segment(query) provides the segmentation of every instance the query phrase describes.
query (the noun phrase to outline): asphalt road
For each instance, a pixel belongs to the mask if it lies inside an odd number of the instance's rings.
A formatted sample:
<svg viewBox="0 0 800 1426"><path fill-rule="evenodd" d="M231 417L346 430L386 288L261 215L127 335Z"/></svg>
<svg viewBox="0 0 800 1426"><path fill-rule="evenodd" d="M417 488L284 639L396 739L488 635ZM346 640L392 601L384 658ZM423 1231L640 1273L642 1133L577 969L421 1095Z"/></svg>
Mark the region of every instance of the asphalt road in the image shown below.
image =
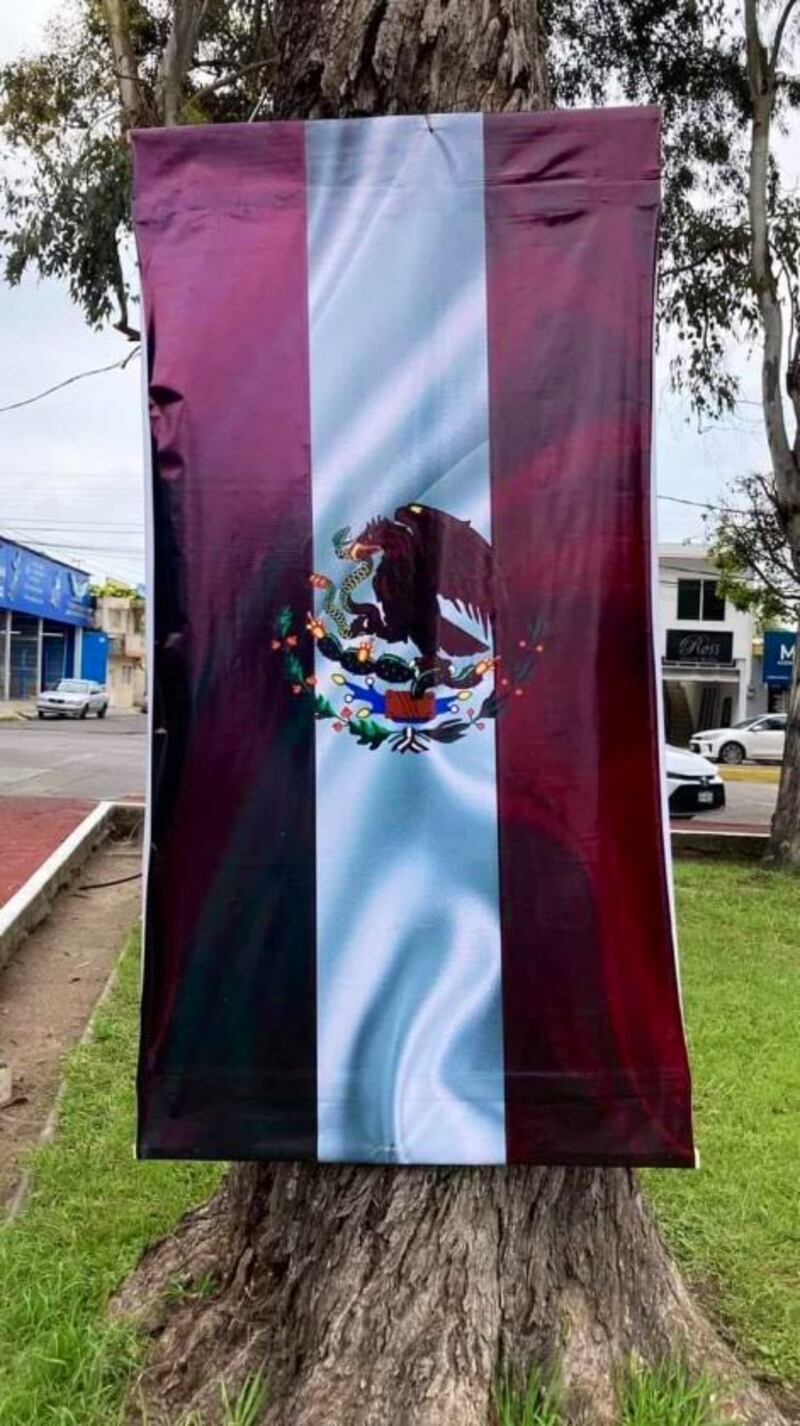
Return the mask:
<svg viewBox="0 0 800 1426"><path fill-rule="evenodd" d="M772 784L759 782L731 781L726 783L726 808L697 815L689 825L697 826L703 823L723 823L727 825L762 825L767 828L774 811L778 790L776 782Z"/></svg>
<svg viewBox="0 0 800 1426"><path fill-rule="evenodd" d="M108 715L105 720L40 720L0 722L0 796L50 796L110 800L142 797L144 793L146 764L146 717L139 712L129 715Z"/></svg>
<svg viewBox="0 0 800 1426"><path fill-rule="evenodd" d="M144 795L146 762L146 718L140 713L129 715L109 715L105 720L65 721L48 720L0 723L0 796L52 796L94 799L140 798ZM691 823L768 824L774 808L778 788L772 783L727 782L727 808L697 816Z"/></svg>

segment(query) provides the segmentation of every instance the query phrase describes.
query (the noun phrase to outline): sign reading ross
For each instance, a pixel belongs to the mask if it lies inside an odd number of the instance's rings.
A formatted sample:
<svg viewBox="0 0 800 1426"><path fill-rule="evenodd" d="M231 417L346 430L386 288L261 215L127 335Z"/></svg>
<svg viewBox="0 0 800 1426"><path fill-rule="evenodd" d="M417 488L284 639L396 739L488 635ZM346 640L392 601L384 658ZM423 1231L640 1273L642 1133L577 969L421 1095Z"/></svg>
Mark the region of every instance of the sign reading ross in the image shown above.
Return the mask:
<svg viewBox="0 0 800 1426"><path fill-rule="evenodd" d="M92 624L92 600L89 588L89 576L86 572L72 568L11 542L0 541L0 607L73 625L88 626Z"/></svg>
<svg viewBox="0 0 800 1426"><path fill-rule="evenodd" d="M791 685L794 671L796 636L793 631L767 631L764 636L763 663L763 683L769 686L786 688Z"/></svg>
<svg viewBox="0 0 800 1426"><path fill-rule="evenodd" d="M667 631L666 658L668 662L715 664L730 664L733 660L733 634L729 631L690 631L673 629Z"/></svg>

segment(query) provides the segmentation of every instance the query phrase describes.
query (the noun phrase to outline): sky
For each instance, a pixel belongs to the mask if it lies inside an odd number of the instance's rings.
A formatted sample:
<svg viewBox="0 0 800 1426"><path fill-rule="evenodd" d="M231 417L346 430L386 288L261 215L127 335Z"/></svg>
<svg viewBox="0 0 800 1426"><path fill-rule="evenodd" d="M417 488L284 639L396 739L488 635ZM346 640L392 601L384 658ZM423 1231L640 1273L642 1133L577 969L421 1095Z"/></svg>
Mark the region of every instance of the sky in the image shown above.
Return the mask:
<svg viewBox="0 0 800 1426"><path fill-rule="evenodd" d="M40 401L0 415L0 531L90 570L98 578L112 577L136 584L144 580L144 505L141 376L138 356L124 369L87 377ZM670 541L703 538L702 510L675 500L715 501L730 478L766 467L766 448L758 403L759 376L757 356L739 351L731 358L743 379L743 403L736 414L701 431L685 400L670 390L667 353L659 357L656 376L656 461L660 539ZM0 407L21 401L78 373L120 361L130 347L116 332L91 332L62 282L29 277L14 289L0 280ZM58 0L29 0L15 5L6 0L0 6L0 63L37 49L46 21L58 7Z"/></svg>

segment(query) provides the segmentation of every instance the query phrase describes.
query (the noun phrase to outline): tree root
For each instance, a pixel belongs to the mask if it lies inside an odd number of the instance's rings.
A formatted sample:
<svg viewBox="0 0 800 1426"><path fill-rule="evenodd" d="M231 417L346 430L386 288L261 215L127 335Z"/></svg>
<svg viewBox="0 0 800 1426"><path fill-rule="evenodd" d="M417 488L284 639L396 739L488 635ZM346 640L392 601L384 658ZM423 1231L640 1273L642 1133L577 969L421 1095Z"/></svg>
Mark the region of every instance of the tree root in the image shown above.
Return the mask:
<svg viewBox="0 0 800 1426"><path fill-rule="evenodd" d="M219 1380L233 1392L262 1364L267 1385L263 1426L490 1426L498 1373L543 1364L562 1377L568 1422L612 1426L619 1375L633 1354L653 1365L675 1356L721 1383L725 1418L751 1426L786 1426L774 1402L742 1370L684 1288L645 1210L635 1178L625 1170L538 1169L406 1170L344 1166L265 1165L236 1167L212 1203L185 1218L174 1235L150 1249L113 1304L114 1312L135 1317L152 1336L152 1348L139 1388L152 1426L173 1426L191 1409L210 1425L220 1421ZM214 1282L213 1292L192 1296L192 1284Z"/></svg>

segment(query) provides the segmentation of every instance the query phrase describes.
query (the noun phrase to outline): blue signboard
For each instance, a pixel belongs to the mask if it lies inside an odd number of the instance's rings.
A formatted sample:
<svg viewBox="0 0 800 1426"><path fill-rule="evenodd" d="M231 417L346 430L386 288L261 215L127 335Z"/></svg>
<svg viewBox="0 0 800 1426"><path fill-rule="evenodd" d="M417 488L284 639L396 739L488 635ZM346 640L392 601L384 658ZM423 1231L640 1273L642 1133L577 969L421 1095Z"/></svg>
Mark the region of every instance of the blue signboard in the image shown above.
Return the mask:
<svg viewBox="0 0 800 1426"><path fill-rule="evenodd" d="M764 636L763 661L763 683L773 687L788 687L792 681L794 670L796 636L793 631L767 631Z"/></svg>
<svg viewBox="0 0 800 1426"><path fill-rule="evenodd" d="M73 625L88 626L92 625L92 599L89 588L90 576L85 572L71 567L8 541L0 540L0 607Z"/></svg>

